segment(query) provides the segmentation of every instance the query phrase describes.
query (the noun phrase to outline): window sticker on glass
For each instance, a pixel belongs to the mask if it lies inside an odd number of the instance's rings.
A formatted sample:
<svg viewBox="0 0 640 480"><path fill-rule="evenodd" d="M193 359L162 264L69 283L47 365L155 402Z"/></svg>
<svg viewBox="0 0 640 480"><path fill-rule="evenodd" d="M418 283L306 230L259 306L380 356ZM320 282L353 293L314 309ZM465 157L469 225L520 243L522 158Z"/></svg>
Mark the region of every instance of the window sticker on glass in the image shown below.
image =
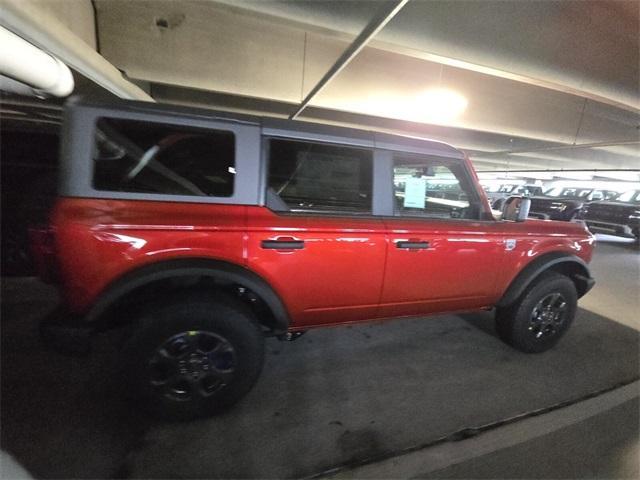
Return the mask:
<svg viewBox="0 0 640 480"><path fill-rule="evenodd" d="M418 208L425 209L426 187L426 179L422 178L410 177L405 180L405 193L403 206L406 208Z"/></svg>

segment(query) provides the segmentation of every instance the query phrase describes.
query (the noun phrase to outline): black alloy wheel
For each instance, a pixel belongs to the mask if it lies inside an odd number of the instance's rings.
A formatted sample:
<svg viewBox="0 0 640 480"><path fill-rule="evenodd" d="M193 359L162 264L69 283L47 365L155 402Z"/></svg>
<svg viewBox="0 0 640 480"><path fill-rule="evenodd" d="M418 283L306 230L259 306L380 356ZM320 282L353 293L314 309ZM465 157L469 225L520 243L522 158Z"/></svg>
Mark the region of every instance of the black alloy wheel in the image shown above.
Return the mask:
<svg viewBox="0 0 640 480"><path fill-rule="evenodd" d="M232 381L234 376L237 362L235 349L225 338L212 332L196 330L182 332L173 336L157 348L149 363L149 378L151 385L157 389L162 395L175 400L190 400L196 397L209 397Z"/></svg>
<svg viewBox="0 0 640 480"><path fill-rule="evenodd" d="M148 307L135 322L135 329L127 340L122 352L121 369L127 394L135 404L160 417L183 420L214 415L233 405L249 392L259 377L264 362L264 333L249 307L232 297L220 293L200 292L181 292Z"/></svg>
<svg viewBox="0 0 640 480"><path fill-rule="evenodd" d="M535 306L531 312L528 330L535 340L542 340L554 336L560 331L565 320L568 306L567 301L561 293L556 292L548 295L541 299Z"/></svg>
<svg viewBox="0 0 640 480"><path fill-rule="evenodd" d="M556 272L546 272L534 280L520 297L511 306L498 308L496 312L496 331L501 339L516 349L528 353L541 353L553 347L567 331L575 316L577 309L577 292L573 281L568 277Z"/></svg>

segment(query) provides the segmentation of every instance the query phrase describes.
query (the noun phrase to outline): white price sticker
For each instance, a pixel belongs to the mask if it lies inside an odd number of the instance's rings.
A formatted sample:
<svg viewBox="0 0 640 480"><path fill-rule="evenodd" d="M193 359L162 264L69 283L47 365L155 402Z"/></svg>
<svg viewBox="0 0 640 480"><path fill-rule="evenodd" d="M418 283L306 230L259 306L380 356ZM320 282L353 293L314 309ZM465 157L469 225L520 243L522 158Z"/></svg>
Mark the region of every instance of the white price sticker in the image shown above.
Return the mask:
<svg viewBox="0 0 640 480"><path fill-rule="evenodd" d="M406 180L405 187L404 208L418 208L425 209L426 184L426 179L411 177Z"/></svg>

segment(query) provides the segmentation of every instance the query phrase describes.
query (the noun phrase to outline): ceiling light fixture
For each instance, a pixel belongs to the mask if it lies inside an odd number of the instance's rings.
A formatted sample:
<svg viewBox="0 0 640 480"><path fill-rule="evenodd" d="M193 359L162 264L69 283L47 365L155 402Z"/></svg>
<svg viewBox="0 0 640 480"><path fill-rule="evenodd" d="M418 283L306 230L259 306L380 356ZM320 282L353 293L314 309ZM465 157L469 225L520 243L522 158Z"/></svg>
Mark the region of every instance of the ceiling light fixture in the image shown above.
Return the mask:
<svg viewBox="0 0 640 480"><path fill-rule="evenodd" d="M451 121L460 116L466 109L468 105L468 100L461 94L449 89L439 88L426 91L417 97L416 108L421 109L421 115L425 120L438 123Z"/></svg>

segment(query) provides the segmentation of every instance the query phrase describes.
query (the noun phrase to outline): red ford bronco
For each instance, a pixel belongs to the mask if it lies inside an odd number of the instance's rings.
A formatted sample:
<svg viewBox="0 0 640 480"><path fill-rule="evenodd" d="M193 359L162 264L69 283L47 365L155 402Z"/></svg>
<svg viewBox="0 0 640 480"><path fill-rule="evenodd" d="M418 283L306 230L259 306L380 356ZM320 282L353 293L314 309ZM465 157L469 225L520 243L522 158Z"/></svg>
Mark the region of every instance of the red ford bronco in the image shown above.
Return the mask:
<svg viewBox="0 0 640 480"><path fill-rule="evenodd" d="M587 264L591 258L594 239L582 223L527 220L528 199L511 197L498 220L493 214L471 164L462 152L443 143L403 136L275 119L137 102L72 100L65 109L60 194L48 228L34 240L42 276L54 280L60 287L65 312L45 322L42 332L59 342L79 331L98 331L126 324L130 326L121 354L124 378L137 399L163 416L187 418L211 414L238 401L256 382L263 364L265 335L290 340L310 328L411 316L495 309L497 332L504 341L523 352L542 352L553 346L567 330L576 313L577 300L594 285Z"/></svg>

